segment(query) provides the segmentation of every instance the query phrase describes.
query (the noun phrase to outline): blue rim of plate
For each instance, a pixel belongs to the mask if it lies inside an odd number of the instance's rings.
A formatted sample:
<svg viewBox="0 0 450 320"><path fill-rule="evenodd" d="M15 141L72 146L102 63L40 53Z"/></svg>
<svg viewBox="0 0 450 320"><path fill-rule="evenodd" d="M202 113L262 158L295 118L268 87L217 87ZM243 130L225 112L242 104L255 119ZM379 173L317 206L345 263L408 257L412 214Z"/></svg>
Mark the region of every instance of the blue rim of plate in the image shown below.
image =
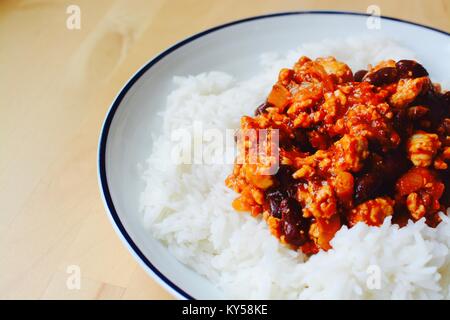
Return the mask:
<svg viewBox="0 0 450 320"><path fill-rule="evenodd" d="M111 124L115 114L121 102L129 90L139 78L154 65L166 56L184 45L213 32L235 25L256 20L285 16L296 15L319 14L363 16L370 17L370 14L356 12L338 11L293 11L289 12L285 12L256 16L234 21L214 27L193 35L179 42L165 50L143 66L127 83L116 97L109 110L105 119L101 132L99 145L98 162L99 183L105 204L115 225L120 232L123 238L132 249L136 255L153 273L169 287L185 299L195 299L175 284L153 265L141 251L127 232L124 227L116 211L110 192L107 180L106 169L106 149L108 136ZM384 16L380 16L381 19L389 20L421 27L450 36L450 33L438 29L413 22L391 17Z"/></svg>

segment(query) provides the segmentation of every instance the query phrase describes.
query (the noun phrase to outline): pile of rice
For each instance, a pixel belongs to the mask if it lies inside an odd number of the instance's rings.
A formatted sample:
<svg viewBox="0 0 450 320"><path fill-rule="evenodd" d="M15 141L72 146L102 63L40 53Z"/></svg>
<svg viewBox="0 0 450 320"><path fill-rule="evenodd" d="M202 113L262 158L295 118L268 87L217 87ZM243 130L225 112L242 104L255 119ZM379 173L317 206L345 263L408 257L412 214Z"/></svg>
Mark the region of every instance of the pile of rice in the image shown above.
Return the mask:
<svg viewBox="0 0 450 320"><path fill-rule="evenodd" d="M421 221L400 228L387 219L381 227L370 227L361 223L350 229L343 226L331 242L333 249L326 252L321 252L309 258L282 245L270 233L265 222L246 213L236 213L230 205L236 194L224 186L224 180L232 169L232 164L200 165L175 164L170 161L172 149L171 135L172 129L183 128L191 131L194 121L201 121L204 129L215 128L222 130L238 127L241 115L252 115L254 110L266 97L281 67L290 67L302 54L312 58L331 55L348 64L354 70L364 69L369 64L385 59L415 59L415 54L387 39L351 38L303 45L283 55L271 53L263 54L259 62L255 60L255 69L261 71L253 78L242 82L223 72L212 72L186 77L176 77L174 81L176 88L168 98L166 111L161 115L164 122L163 134L155 138L154 145L144 176L147 186L141 197L141 205L144 223L153 236L166 245L176 258L219 286L227 298L266 299L450 299L450 219L442 214L443 222L434 230Z"/></svg>

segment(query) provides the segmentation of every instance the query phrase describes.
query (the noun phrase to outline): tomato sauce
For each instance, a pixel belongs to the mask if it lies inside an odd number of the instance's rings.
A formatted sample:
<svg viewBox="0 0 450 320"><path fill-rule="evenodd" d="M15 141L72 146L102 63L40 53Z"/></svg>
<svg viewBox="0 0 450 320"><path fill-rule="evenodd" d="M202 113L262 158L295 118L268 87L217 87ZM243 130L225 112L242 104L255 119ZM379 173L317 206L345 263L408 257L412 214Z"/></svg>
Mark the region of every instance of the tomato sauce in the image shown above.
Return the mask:
<svg viewBox="0 0 450 320"><path fill-rule="evenodd" d="M226 178L226 185L241 195L232 204L237 211L248 211L254 216L262 215L267 222L270 230L282 243L309 254L331 248L330 241L343 224L351 227L360 222L373 226L380 226L386 217L392 216L393 222L403 225L409 220L416 221L423 218L433 227L440 223L439 211L445 212L450 203L449 181L450 141L450 93L442 91L439 85L432 83L425 68L413 60L383 61L373 67L355 73L344 63L330 57L313 60L302 56L292 69L282 69L266 101L257 108L253 117L245 116L241 119L241 130L256 129L279 130L278 155L279 170L273 175L265 175L268 159L253 163L240 162L235 164L233 172ZM245 154L250 145L259 143L256 139L238 141L239 150ZM271 142L263 147L275 148Z"/></svg>

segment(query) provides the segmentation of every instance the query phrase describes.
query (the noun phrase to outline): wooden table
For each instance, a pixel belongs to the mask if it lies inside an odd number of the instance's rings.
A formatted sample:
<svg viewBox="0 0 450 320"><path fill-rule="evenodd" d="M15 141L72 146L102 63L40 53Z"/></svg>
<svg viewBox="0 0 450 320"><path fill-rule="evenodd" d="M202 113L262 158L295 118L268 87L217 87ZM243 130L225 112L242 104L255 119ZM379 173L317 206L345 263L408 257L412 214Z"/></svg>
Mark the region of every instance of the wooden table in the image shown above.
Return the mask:
<svg viewBox="0 0 450 320"><path fill-rule="evenodd" d="M98 137L105 113L116 93L133 73L150 58L171 44L203 29L235 19L277 11L323 9L366 11L367 6L375 2L380 6L382 14L406 19L450 31L450 0L359 1L213 0L130 0L12 1L2 0L0 4L0 216L0 298L46 299L50 298L125 299L137 298L154 299L171 299L170 295L150 278L137 264L118 239L107 218L99 194L96 171L96 156ZM71 4L78 5L81 10L81 29L70 30L66 27L67 7ZM71 266L77 266L81 272L81 286L79 290L68 289L67 282L72 274Z"/></svg>

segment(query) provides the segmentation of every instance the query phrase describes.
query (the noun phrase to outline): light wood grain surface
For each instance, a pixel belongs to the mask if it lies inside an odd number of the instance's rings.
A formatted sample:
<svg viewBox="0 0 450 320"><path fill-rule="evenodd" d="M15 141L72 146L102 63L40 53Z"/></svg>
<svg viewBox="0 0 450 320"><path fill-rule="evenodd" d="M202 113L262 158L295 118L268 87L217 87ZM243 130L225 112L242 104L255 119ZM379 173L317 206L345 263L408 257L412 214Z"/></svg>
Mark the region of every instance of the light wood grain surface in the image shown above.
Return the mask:
<svg viewBox="0 0 450 320"><path fill-rule="evenodd" d="M150 278L137 264L120 242L107 219L99 194L96 172L96 152L99 132L106 111L116 93L133 73L150 58L171 44L203 29L239 18L278 11L322 9L365 11L369 4L379 4L382 14L406 19L450 31L450 0L356 1L222 0L132 0L12 1L2 0L0 4L0 265L0 298L51 299L171 299L170 295ZM66 29L66 7L72 3L81 8L81 30ZM73 264L81 268L81 289L70 290L67 286L70 268Z"/></svg>

